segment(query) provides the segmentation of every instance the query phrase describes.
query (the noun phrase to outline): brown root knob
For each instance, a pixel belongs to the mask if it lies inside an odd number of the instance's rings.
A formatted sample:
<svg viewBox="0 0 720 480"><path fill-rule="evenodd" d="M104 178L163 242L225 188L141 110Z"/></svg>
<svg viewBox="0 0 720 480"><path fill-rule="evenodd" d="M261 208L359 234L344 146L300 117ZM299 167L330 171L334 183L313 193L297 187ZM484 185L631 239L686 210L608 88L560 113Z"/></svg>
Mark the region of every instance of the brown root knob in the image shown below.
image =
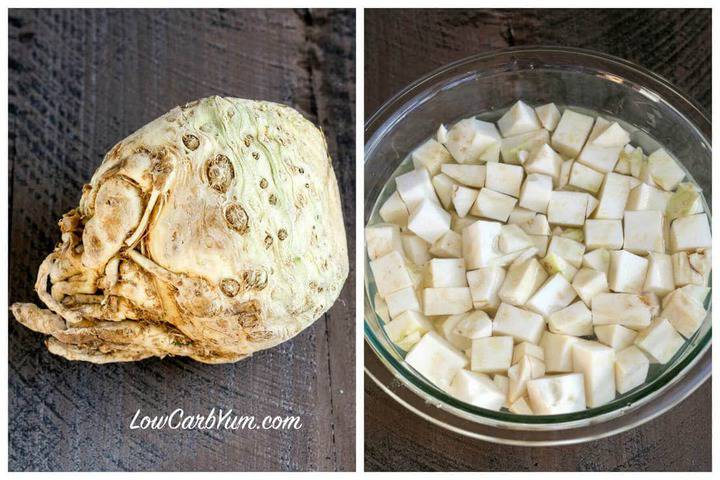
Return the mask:
<svg viewBox="0 0 720 480"><path fill-rule="evenodd" d="M206 173L209 184L212 188L221 193L225 193L228 189L234 177L234 170L229 158L219 153L215 158L210 159L207 163L206 169Z"/></svg>
<svg viewBox="0 0 720 480"><path fill-rule="evenodd" d="M263 189L267 188L268 184L267 180L264 177L263 179L261 179L259 186Z"/></svg>
<svg viewBox="0 0 720 480"><path fill-rule="evenodd" d="M268 274L265 270L261 270L247 271L243 273L243 280L246 286L249 288L261 290L267 286L268 280Z"/></svg>
<svg viewBox="0 0 720 480"><path fill-rule="evenodd" d="M233 279L223 279L220 284L220 288L225 295L229 297L234 297L239 293L240 287L240 283Z"/></svg>
<svg viewBox="0 0 720 480"><path fill-rule="evenodd" d="M243 208L244 207L234 203L227 206L225 210L225 218L229 226L240 234L245 234L249 228L249 222L247 214Z"/></svg>
<svg viewBox="0 0 720 480"><path fill-rule="evenodd" d="M272 245L273 241L273 240L272 236L268 234L269 235L266 235L264 242L266 249L270 247Z"/></svg>
<svg viewBox="0 0 720 480"><path fill-rule="evenodd" d="M256 300L251 300L239 306L238 310L238 320L241 326L246 329L255 329L261 322L261 310L259 302Z"/></svg>
<svg viewBox="0 0 720 480"><path fill-rule="evenodd" d="M288 235L286 230L284 229L280 229L278 232L278 238L281 242L282 241L286 239Z"/></svg>
<svg viewBox="0 0 720 480"><path fill-rule="evenodd" d="M269 203L272 205L276 205L277 201L277 198L275 194L271 194L269 197Z"/></svg>
<svg viewBox="0 0 720 480"><path fill-rule="evenodd" d="M185 147L192 151L196 150L199 146L200 143L198 138L195 136L191 134L185 134L182 138L183 143Z"/></svg>

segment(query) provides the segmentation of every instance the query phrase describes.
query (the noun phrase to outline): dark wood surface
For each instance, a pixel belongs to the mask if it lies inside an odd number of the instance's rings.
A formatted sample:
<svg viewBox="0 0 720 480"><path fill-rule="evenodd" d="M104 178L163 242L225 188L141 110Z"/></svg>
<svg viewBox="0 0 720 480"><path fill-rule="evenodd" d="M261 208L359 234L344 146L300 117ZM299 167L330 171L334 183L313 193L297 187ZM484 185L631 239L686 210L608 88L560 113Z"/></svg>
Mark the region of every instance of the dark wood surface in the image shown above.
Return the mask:
<svg viewBox="0 0 720 480"><path fill-rule="evenodd" d="M507 11L397 11L365 10L365 112L368 117L388 98L413 80L445 64L472 54L515 45L560 45L595 49L626 58L657 72L682 89L709 113L711 97L711 16L709 10L593 11L541 10ZM536 448L510 447L470 439L441 429L419 418L391 399L366 376L365 381L365 471L468 470L514 471L519 470L660 471L711 470L711 381L707 382L686 400L662 416L636 429L602 440L574 446ZM710 176L708 172L697 181L709 185Z"/></svg>
<svg viewBox="0 0 720 480"><path fill-rule="evenodd" d="M352 10L316 11L198 11L11 10L9 14L9 103L10 234L9 301L38 301L31 288L40 262L60 239L56 221L79 201L81 188L101 161L105 152L117 141L178 104L213 94L270 100L290 104L325 130L340 186L351 260L350 275L337 303L327 314L291 341L235 364L206 365L182 358L104 365L70 362L47 353L41 336L9 321L9 470L196 470L227 471L260 470L353 470L355 465L355 325L354 212L355 16ZM168 414L180 407L190 414L207 414L211 408L233 409L238 415L299 415L304 426L298 431L163 431L129 430L129 423L137 408L150 415Z"/></svg>

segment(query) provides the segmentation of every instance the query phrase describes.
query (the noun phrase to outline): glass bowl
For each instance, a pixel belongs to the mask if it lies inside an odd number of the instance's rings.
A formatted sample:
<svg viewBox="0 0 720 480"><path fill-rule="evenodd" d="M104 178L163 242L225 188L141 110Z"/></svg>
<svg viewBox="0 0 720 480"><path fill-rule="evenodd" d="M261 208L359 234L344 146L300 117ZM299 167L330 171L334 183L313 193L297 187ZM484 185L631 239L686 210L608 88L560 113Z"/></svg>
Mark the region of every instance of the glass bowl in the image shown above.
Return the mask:
<svg viewBox="0 0 720 480"><path fill-rule="evenodd" d="M661 77L627 61L600 53L577 49L544 47L508 49L474 56L452 63L421 78L391 98L365 124L365 224L378 221L377 207L395 190L389 180L411 167L397 168L412 149L434 134L440 122L449 124L475 114L485 120L495 120L518 99L537 105L550 102L596 113L632 128L632 142L651 152L661 144L680 160L691 179L709 195L711 179L711 123L702 110ZM365 373L386 392L407 408L429 421L455 432L493 442L518 445L552 445L576 443L604 437L630 429L660 415L680 402L701 385L711 374L711 327L710 298L706 300L707 317L699 330L667 364L651 366L647 383L603 406L563 415L521 415L478 408L450 396L427 381L403 361L403 353L386 336L373 306L375 287L366 254L365 259ZM708 204L703 197L705 212L710 216Z"/></svg>

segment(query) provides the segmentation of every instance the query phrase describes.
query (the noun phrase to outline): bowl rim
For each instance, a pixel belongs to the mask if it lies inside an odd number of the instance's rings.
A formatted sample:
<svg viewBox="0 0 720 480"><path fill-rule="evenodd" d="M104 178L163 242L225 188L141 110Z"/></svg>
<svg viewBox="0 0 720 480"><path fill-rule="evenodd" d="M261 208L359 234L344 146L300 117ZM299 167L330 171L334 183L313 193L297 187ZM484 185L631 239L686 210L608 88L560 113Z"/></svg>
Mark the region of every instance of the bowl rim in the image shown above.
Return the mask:
<svg viewBox="0 0 720 480"><path fill-rule="evenodd" d="M457 67L484 59L489 58L515 54L540 53L568 53L603 60L619 66L633 70L640 74L651 78L670 90L694 109L694 113L709 127L711 122L704 108L697 103L693 98L681 89L677 87L664 77L640 65L623 58L591 49L572 47L564 47L548 45L531 45L502 48L467 56L436 68L428 72L399 90L381 104L373 114L366 120L364 127L366 138L365 143L369 141L367 135L369 128L378 122L380 118L387 114L391 107L401 99L422 85L430 82L437 76Z"/></svg>
<svg viewBox="0 0 720 480"><path fill-rule="evenodd" d="M656 380L662 380L652 389L640 389L623 397L623 401L631 402L626 406L615 406L605 413L601 407L563 415L519 415L482 409L453 398L409 371L397 359L380 351L385 349L369 325L365 317L365 342L385 366L411 390L419 396L423 396L418 390L432 396L432 400L443 403L444 409L466 419L474 413L484 419L486 411L496 428L539 432L538 427L550 427L550 431L584 428L588 422L595 424L622 417L649 403L686 377L688 372L700 362L710 362L708 351L711 347L712 325L691 351L676 364L664 371ZM633 82L643 84L652 83L648 86L652 92L659 86L668 91L657 96L696 129L711 148L710 122L704 110L693 100L663 77L641 66L622 58L588 49L548 46L525 46L507 48L480 53L459 59L431 71L400 90L383 103L365 123L366 149L374 143L375 135L384 130L387 123L405 109L414 105L412 100L425 96L429 87L437 87L443 83L434 84L437 77L451 73L461 74L458 68L488 59L506 56L551 53L568 54L591 58L607 67L617 66L640 76L643 81L632 78ZM435 419L429 414L414 408L380 381L366 366L366 374L397 401L417 414L446 428L480 438L504 443L525 444L529 442L504 439L469 432ZM631 428L658 416L680 402L701 385L712 374L707 367L691 386L661 409L600 436L608 436ZM579 438L572 440L530 442L535 445L544 444L572 443L591 439ZM373 309L365 282L365 308ZM566 416L567 420L546 423L548 419ZM711 222L711 212L703 194L703 202ZM367 278L367 254L365 253L365 278ZM587 68L598 71L598 65L588 65ZM683 111L677 111L678 103L683 107ZM419 380L423 385L414 384L413 380ZM707 316L712 314L710 302ZM436 392L427 392L427 386ZM600 438L596 433L590 438ZM451 402L447 402L443 397L450 398ZM507 424L498 428L498 423ZM468 415L468 409L475 411ZM493 413L500 413L500 419Z"/></svg>

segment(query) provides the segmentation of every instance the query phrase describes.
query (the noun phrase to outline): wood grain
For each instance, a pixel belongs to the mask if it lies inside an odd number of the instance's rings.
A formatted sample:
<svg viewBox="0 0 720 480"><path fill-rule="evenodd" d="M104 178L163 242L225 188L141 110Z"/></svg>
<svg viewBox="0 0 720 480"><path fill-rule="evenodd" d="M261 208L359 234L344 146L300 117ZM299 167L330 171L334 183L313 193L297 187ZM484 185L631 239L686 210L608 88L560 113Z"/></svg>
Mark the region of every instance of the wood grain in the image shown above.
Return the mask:
<svg viewBox="0 0 720 480"><path fill-rule="evenodd" d="M325 130L340 187L350 252L354 251L355 188L354 169L354 10L309 11L262 10L10 10L9 19L10 301L38 301L31 288L40 262L60 238L56 220L79 201L81 189L113 143L180 103L214 94L271 100L292 105ZM355 265L336 305L316 323L292 340L237 364L212 366L185 359L148 360L129 364L96 365L66 361L47 352L40 337L12 321L9 325L9 470L122 470L136 471L353 470L355 459L354 311ZM177 407L191 414L206 414L213 408L233 409L238 415L300 415L304 427L296 431L131 431L128 426L137 408L147 415L168 414Z"/></svg>
<svg viewBox="0 0 720 480"><path fill-rule="evenodd" d="M368 117L389 97L417 78L445 64L472 54L518 45L560 45L595 49L628 59L658 73L683 90L709 113L711 96L711 22L709 10L594 10L391 10L365 10L365 110ZM508 447L474 440L443 430L410 413L384 393L366 376L365 383L365 466L367 471L465 470L493 471L542 470L593 471L638 470L661 471L709 470L711 466L711 381L707 382L686 400L664 415L636 429L602 440L574 446L539 448ZM696 177L707 194L710 190L710 172ZM678 439L693 438L691 444Z"/></svg>
<svg viewBox="0 0 720 480"><path fill-rule="evenodd" d="M710 46L711 22L709 10L633 10L541 10L528 9L524 10L365 10L365 48L366 64L365 110L369 116L390 96L415 79L452 61L474 54L499 48L526 45L554 45L594 49L633 61L661 75L684 90L709 112L711 96L711 50Z"/></svg>

